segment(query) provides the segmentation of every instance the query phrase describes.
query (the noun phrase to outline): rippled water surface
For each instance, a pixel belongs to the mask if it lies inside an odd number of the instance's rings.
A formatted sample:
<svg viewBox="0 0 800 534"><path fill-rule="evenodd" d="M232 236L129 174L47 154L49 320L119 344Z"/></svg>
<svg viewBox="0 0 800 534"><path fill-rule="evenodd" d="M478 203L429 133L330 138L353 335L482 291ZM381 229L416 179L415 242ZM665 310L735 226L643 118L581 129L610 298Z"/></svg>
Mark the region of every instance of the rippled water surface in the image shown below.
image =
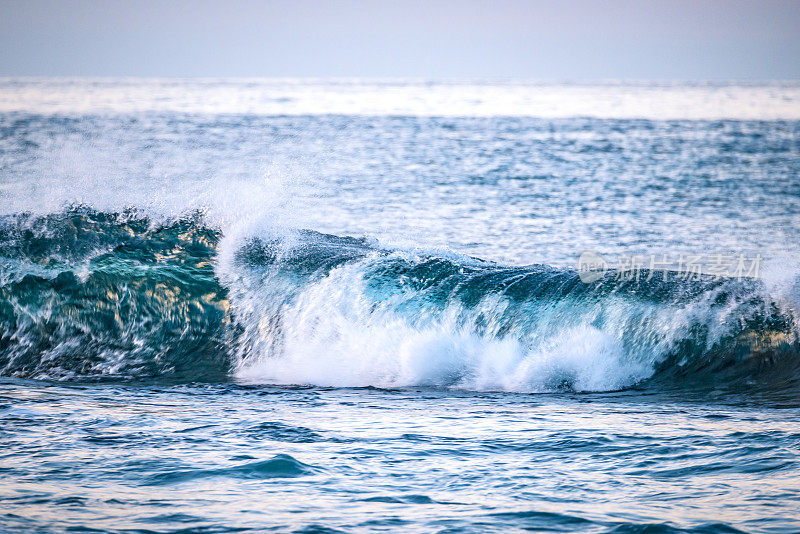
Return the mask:
<svg viewBox="0 0 800 534"><path fill-rule="evenodd" d="M672 395L637 392L579 395L474 394L421 389L399 390L210 386L67 386L5 381L2 385L3 521L6 529L29 530L56 524L55 530L176 531L188 526L201 531L293 530L488 531L542 530L596 532L669 532L797 531L800 496L797 485L800 426L796 402L790 404L762 398Z"/></svg>
<svg viewBox="0 0 800 534"><path fill-rule="evenodd" d="M704 84L248 80L1 80L0 90L0 530L12 532L725 532L800 532L800 342L798 336L800 204L800 89L796 83ZM681 272L674 260L695 255L760 258L759 271L741 276ZM610 261L630 254L672 259L627 278L617 265L587 281L575 267L585 249Z"/></svg>

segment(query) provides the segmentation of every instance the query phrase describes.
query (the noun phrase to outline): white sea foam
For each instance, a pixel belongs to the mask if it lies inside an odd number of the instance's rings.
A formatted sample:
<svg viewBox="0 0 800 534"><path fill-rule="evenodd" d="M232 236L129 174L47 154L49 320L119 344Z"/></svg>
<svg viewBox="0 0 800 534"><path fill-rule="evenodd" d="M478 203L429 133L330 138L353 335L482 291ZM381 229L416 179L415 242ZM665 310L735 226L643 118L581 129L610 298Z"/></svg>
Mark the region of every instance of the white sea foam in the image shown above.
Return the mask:
<svg viewBox="0 0 800 534"><path fill-rule="evenodd" d="M327 323L315 323L318 330L298 329L304 332L288 332L283 348L285 352L246 360L234 372L238 380L249 383L307 384L340 387L374 386L379 387L432 386L458 389L530 392L554 391L564 388L576 391L607 391L628 387L652 374L652 368L645 364L625 359L616 341L597 329L589 327L567 331L540 349L534 351L515 339L494 339L439 324L423 328L413 327L399 319L385 323L373 321L366 325L329 318Z"/></svg>

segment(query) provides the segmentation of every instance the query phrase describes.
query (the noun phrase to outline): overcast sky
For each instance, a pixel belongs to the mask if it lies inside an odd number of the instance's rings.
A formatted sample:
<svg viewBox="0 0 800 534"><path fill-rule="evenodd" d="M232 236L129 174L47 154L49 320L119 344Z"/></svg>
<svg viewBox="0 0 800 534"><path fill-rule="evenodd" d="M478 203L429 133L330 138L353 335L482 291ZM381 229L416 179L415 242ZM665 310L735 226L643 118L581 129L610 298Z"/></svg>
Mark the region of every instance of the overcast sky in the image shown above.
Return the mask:
<svg viewBox="0 0 800 534"><path fill-rule="evenodd" d="M158 76L445 77L509 77L555 79L795 79L800 78L800 1L775 0L543 1L504 0L346 1L316 1L296 0L254 1L0 0L0 75Z"/></svg>

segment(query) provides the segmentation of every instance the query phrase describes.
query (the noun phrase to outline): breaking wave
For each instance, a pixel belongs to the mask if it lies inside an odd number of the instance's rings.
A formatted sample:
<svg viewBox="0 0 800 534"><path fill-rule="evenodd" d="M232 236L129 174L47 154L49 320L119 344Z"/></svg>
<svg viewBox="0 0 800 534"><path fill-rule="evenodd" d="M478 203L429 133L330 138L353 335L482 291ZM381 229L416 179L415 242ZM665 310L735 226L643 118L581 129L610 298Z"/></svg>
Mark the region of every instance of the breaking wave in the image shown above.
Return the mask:
<svg viewBox="0 0 800 534"><path fill-rule="evenodd" d="M715 279L683 280L668 272L657 272L638 280L618 280L613 272L591 284L581 282L575 270L544 266L510 267L444 252L388 249L366 239L332 236L310 231L259 232L226 237L197 213L169 221L154 221L137 212L106 213L75 206L60 213L43 216L26 214L0 217L0 376L53 380L202 380L354 387L363 386L390 387L419 386L528 392L617 390L635 387L791 387L800 382L800 349L796 317L789 299L756 280Z"/></svg>

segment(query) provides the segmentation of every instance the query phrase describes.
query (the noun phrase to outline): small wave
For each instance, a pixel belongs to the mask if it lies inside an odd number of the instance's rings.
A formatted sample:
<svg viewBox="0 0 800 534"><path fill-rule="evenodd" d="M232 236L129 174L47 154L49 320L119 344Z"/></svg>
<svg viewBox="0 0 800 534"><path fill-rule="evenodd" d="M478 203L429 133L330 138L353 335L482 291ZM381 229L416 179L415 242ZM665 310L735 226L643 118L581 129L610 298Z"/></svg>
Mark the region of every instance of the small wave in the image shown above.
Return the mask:
<svg viewBox="0 0 800 534"><path fill-rule="evenodd" d="M279 454L268 460L251 462L230 467L206 469L198 469L175 471L160 473L149 478L146 483L150 485L165 485L176 484L211 477L226 477L247 479L293 478L313 474L319 471L319 468L303 463L287 454Z"/></svg>
<svg viewBox="0 0 800 534"><path fill-rule="evenodd" d="M462 504L435 500L425 495L412 494L410 495L386 496L378 496L359 499L360 502L393 504L412 504L416 505L437 504Z"/></svg>
<svg viewBox="0 0 800 534"><path fill-rule="evenodd" d="M264 439L285 442L306 443L324 440L321 435L306 427L288 425L280 422L268 421L247 429L246 434L251 438L262 440Z"/></svg>

